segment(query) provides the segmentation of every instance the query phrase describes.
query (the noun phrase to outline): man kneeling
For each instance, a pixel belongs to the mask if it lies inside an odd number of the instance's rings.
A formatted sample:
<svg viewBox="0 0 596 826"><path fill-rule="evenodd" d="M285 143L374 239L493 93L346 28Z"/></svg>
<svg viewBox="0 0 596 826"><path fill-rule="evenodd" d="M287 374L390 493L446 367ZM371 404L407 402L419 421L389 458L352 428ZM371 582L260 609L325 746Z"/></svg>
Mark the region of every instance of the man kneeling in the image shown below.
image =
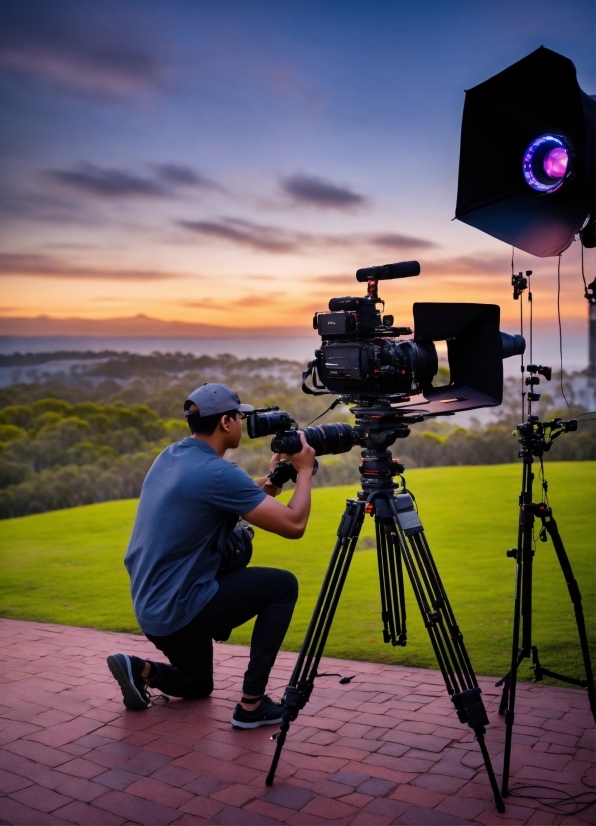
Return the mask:
<svg viewBox="0 0 596 826"><path fill-rule="evenodd" d="M213 640L226 640L233 629L256 617L240 702L236 706L230 723L238 729L280 723L284 705L272 701L265 692L269 675L291 620L298 593L297 578L289 571L255 566L220 572L221 550L241 516L253 525L292 540L303 536L310 513L312 471L315 453L302 436L302 451L289 457L297 472L296 489L287 506L274 499L280 491L267 476L253 481L245 471L223 457L227 450L239 447L243 417L255 408L241 403L236 393L224 384L205 384L190 395L183 406L192 435L166 448L156 459L144 481L132 535L124 561L131 578L131 592L136 617L145 635L168 658L170 665L121 653L108 656L108 666L119 683L127 709L142 710L150 704L148 687L189 700L210 696L213 689ZM270 470L274 470L281 457L273 455Z"/></svg>

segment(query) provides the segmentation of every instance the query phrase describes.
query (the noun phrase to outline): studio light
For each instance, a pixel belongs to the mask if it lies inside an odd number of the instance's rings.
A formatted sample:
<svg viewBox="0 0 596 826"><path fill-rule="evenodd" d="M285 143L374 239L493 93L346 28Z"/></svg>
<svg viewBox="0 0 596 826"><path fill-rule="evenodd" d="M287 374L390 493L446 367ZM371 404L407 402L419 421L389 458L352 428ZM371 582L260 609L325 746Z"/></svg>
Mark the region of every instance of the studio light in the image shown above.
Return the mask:
<svg viewBox="0 0 596 826"><path fill-rule="evenodd" d="M567 248L579 232L585 246L594 246L595 190L595 127L596 101L579 88L574 65L570 60L544 47L540 48L488 80L467 91L462 124L456 218L505 242L539 257L556 256Z"/></svg>
<svg viewBox="0 0 596 826"><path fill-rule="evenodd" d="M537 138L529 145L524 153L522 167L525 181L531 188L539 192L549 193L557 191L565 181L572 178L574 169L573 154L570 143L564 137L547 134Z"/></svg>

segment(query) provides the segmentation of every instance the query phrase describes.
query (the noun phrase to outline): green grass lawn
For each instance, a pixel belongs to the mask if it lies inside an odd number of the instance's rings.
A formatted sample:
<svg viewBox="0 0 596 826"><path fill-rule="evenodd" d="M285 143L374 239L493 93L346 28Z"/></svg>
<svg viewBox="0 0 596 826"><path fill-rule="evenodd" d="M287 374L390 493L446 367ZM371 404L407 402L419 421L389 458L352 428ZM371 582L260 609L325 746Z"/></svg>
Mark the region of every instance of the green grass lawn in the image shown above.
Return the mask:
<svg viewBox="0 0 596 826"><path fill-rule="evenodd" d="M521 484L521 465L480 467L447 467L408 471L406 480L416 497L426 534L477 674L501 675L508 670L511 648L515 564L504 552L517 543L518 498ZM131 608L127 575L122 563L137 503L128 499L0 522L0 616L134 632L139 631ZM377 566L372 519L367 517L325 652L329 656L437 668L435 660L408 583L408 645L402 649L382 644ZM337 527L347 498L354 496L358 485L314 490L312 515L305 538L291 542L258 530L253 563L290 568L300 581L300 599L283 648L299 650L335 541ZM581 592L592 649L594 641L595 462L548 464L549 497ZM534 573L534 642L539 648L543 665L565 674L581 676L582 665L572 605L552 544L537 542ZM236 630L230 641L239 644L249 643L250 624ZM521 666L520 679L529 676L528 660ZM538 500L540 488L536 480L534 500Z"/></svg>

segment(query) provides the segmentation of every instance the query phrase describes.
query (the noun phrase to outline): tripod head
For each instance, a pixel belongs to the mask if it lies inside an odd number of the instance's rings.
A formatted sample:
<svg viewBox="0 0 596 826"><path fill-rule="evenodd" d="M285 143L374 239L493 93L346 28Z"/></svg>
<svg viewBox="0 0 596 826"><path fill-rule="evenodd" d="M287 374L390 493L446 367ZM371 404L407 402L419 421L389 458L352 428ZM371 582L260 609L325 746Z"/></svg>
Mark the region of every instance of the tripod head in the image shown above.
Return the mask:
<svg viewBox="0 0 596 826"><path fill-rule="evenodd" d="M520 458L524 458L526 452L533 456L540 457L551 449L554 440L564 433L577 431L578 422L574 419L563 421L560 417L547 422L539 421L538 416L529 415L527 422L520 424L513 434L518 437L518 441L523 449L520 453Z"/></svg>
<svg viewBox="0 0 596 826"><path fill-rule="evenodd" d="M373 491L383 491L392 494L399 485L392 479L404 473L405 466L393 458L388 448L398 439L406 438L410 433L409 425L423 420L425 416L415 411L405 411L392 407L388 398L379 397L369 400L359 399L356 407L350 409L356 420L352 432L353 443L363 447L359 469L362 491L358 493L358 499L367 499Z"/></svg>

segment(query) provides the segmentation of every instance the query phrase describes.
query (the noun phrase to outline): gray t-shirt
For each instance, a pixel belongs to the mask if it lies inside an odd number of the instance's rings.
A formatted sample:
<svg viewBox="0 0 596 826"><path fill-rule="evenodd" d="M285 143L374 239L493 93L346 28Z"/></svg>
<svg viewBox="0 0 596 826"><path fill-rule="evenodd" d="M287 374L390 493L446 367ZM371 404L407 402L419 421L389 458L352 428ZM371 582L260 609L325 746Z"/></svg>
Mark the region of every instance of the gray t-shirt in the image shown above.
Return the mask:
<svg viewBox="0 0 596 826"><path fill-rule="evenodd" d="M155 460L144 482L131 538L125 557L125 564L131 579L131 592L136 617L143 632L156 636L164 636L175 632L190 622L217 592L219 586L215 579L221 558L216 549L217 542L226 527L232 529L238 515L244 515L259 505L267 497L246 472L232 462L223 459L205 442L189 437L166 448Z"/></svg>

